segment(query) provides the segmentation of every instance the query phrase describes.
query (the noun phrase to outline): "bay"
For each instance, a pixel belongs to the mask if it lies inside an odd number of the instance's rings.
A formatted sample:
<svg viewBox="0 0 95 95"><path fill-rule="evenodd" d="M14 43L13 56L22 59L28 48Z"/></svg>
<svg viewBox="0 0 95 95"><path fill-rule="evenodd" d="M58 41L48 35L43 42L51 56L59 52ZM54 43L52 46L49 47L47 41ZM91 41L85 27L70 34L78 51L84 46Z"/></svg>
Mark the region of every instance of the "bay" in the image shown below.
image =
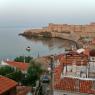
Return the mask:
<svg viewBox="0 0 95 95"><path fill-rule="evenodd" d="M4 28L0 28L0 60L4 60L8 58L9 59L13 59L17 56L22 56L22 55L26 56L31 55L31 56L36 57L39 55L40 56L44 56L52 54L57 54L64 53L65 48L71 48L72 45L74 45L74 43L70 41L66 40L59 39L55 38L50 39L50 38L39 39L37 38L28 39L24 37L20 36L18 36L18 34L23 32L27 29L29 28L23 27L25 28L21 27L4 27L6 28L2 27ZM30 46L31 47L31 51L29 52L26 51L27 46Z"/></svg>

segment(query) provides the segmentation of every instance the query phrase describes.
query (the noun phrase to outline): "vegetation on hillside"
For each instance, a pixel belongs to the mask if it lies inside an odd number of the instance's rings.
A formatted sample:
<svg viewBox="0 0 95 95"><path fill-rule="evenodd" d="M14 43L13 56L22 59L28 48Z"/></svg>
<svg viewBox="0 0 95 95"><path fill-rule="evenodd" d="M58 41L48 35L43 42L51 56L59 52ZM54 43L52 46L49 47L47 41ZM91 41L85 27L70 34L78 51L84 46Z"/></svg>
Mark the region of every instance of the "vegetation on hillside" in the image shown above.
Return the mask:
<svg viewBox="0 0 95 95"><path fill-rule="evenodd" d="M3 75L4 76L10 73L14 72L14 68L13 68L9 66L2 66L4 67L0 67L0 75Z"/></svg>
<svg viewBox="0 0 95 95"><path fill-rule="evenodd" d="M31 58L29 57L30 58L26 60L29 60L27 62L31 62L26 64L30 64L30 66L27 71L27 73L23 73L17 69L13 68L9 66L6 66L0 67L0 75L2 75L6 77L10 78L22 84L23 85L35 86L36 85L36 81L40 79L40 76L44 71L42 68L41 64L32 60L30 61L29 59ZM22 57L19 57L14 60L21 61L24 59Z"/></svg>
<svg viewBox="0 0 95 95"><path fill-rule="evenodd" d="M26 76L23 80L23 84L28 85L36 86L34 85L36 85L36 81L40 79L40 76L44 70L42 69L40 63L34 62L36 61L31 61L30 64L31 64L27 72Z"/></svg>

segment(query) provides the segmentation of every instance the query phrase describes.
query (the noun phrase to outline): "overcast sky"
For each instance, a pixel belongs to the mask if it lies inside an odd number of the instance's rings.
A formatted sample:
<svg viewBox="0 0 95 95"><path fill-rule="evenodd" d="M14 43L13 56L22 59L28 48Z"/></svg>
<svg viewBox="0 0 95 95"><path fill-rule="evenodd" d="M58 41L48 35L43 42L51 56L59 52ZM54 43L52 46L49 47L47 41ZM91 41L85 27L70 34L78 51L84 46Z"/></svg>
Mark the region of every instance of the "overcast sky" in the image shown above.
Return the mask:
<svg viewBox="0 0 95 95"><path fill-rule="evenodd" d="M50 23L59 23L76 24L83 24L93 22L95 21L95 0L0 0L0 26L25 26L38 27L47 26L49 22Z"/></svg>

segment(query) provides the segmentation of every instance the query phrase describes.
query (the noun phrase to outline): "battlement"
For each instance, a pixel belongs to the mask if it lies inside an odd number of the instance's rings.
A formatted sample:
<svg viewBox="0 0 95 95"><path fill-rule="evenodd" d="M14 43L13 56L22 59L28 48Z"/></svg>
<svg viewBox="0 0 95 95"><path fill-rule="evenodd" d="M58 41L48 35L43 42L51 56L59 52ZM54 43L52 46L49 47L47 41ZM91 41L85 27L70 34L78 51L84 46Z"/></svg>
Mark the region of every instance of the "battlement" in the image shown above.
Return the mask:
<svg viewBox="0 0 95 95"><path fill-rule="evenodd" d="M72 32L70 31L77 32L93 32L91 31L95 32L95 22L91 22L93 23L82 25L76 25L62 24L55 24L51 23L48 25L48 29L54 31L62 32L63 31L68 31Z"/></svg>

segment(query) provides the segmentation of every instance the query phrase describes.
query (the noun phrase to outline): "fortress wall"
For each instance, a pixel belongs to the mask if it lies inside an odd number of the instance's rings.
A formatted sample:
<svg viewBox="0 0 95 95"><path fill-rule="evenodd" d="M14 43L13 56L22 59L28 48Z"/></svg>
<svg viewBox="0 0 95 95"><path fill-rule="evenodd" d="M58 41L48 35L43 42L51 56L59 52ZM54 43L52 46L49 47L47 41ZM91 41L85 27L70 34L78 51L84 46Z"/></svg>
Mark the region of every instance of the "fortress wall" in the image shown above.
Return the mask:
<svg viewBox="0 0 95 95"><path fill-rule="evenodd" d="M61 24L54 24L50 23L48 26L48 30L54 32L64 32L62 31L69 32L67 31L72 32L74 32L80 35L85 35L95 36L95 27L95 23L91 23L86 25L75 25ZM93 34L94 34L94 35L93 35Z"/></svg>
<svg viewBox="0 0 95 95"><path fill-rule="evenodd" d="M36 33L45 32L49 30L46 28L42 28L40 29L33 29L27 30L34 33ZM28 31L26 31L26 32L27 32Z"/></svg>
<svg viewBox="0 0 95 95"><path fill-rule="evenodd" d="M47 26L49 27L46 27L38 29L33 29L29 30L29 31L37 33L44 32L51 32L53 36L55 36L60 35L57 33L61 33L61 35L65 35L67 38L67 36L71 36L79 38L80 36L84 37L88 36L91 37L95 37L95 23L93 23L85 25L75 25L61 24L53 24L51 23Z"/></svg>
<svg viewBox="0 0 95 95"><path fill-rule="evenodd" d="M83 25L75 25L61 24L54 24L50 23L48 27L49 30L54 30L58 31L56 30L64 31L65 30L78 32L81 31L81 32L86 31L95 31L95 24Z"/></svg>

